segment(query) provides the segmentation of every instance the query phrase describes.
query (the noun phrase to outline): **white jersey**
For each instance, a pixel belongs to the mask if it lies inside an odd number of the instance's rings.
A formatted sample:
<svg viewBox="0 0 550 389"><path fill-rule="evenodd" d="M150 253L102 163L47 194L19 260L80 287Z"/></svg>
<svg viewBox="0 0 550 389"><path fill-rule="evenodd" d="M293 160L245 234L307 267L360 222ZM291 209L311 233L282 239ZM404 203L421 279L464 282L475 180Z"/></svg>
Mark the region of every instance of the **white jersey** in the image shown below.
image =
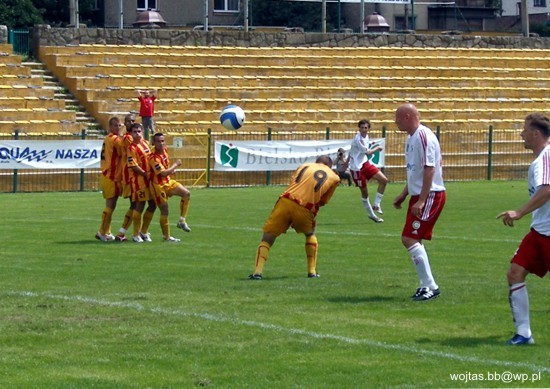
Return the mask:
<svg viewBox="0 0 550 389"><path fill-rule="evenodd" d="M405 154L407 166L407 183L409 196L420 195L422 188L424 168L426 166L435 168L433 179L430 191L445 191L445 188L442 176L442 160L439 142L434 133L427 127L421 124L413 134L407 137Z"/></svg>
<svg viewBox="0 0 550 389"><path fill-rule="evenodd" d="M542 185L550 185L550 146L546 146L530 166L528 176L528 181L530 197L533 197L535 193L539 190ZM543 205L532 212L532 220L531 227L539 233L546 236L550 236L550 200Z"/></svg>
<svg viewBox="0 0 550 389"><path fill-rule="evenodd" d="M369 160L366 154L369 148L369 138L367 134L365 138L362 137L360 132L357 133L352 142L351 147L349 153L350 160L349 165L349 169L353 171L360 171L363 164Z"/></svg>

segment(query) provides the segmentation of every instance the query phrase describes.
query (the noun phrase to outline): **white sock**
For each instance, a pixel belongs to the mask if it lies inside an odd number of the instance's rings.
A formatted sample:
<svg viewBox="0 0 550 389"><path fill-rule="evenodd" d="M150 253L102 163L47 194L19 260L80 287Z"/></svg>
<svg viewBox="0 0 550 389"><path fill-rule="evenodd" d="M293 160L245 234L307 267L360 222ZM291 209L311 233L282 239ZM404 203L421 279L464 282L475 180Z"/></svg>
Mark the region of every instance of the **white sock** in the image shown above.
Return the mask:
<svg viewBox="0 0 550 389"><path fill-rule="evenodd" d="M421 243L416 243L408 249L411 259L419 277L421 287L427 287L433 290L438 289L438 285L436 284L432 274L427 253L424 247Z"/></svg>
<svg viewBox="0 0 550 389"><path fill-rule="evenodd" d="M377 193L375 198L374 205L375 206L380 207L381 202L383 197L383 194Z"/></svg>
<svg viewBox="0 0 550 389"><path fill-rule="evenodd" d="M373 210L369 200L368 198L362 198L363 207L364 207L368 215L372 217L376 217Z"/></svg>
<svg viewBox="0 0 550 389"><path fill-rule="evenodd" d="M529 314L529 301L528 294L525 282L517 283L510 286L509 300L514 323L517 329L518 334L527 338L531 337L530 321Z"/></svg>
<svg viewBox="0 0 550 389"><path fill-rule="evenodd" d="M125 229L121 227L119 230L119 233L124 234L126 233L126 229Z"/></svg>

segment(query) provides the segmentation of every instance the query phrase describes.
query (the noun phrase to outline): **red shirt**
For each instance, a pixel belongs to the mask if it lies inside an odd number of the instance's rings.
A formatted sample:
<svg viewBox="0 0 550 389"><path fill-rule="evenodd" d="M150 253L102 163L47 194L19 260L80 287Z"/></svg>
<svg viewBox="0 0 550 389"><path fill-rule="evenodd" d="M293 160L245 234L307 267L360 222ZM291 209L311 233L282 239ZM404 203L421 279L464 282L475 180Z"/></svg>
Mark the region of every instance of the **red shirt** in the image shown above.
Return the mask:
<svg viewBox="0 0 550 389"><path fill-rule="evenodd" d="M154 101L156 100L156 96L151 96L147 97L143 96L139 96L138 98L140 102L140 114L138 114L142 117L153 117L154 115Z"/></svg>

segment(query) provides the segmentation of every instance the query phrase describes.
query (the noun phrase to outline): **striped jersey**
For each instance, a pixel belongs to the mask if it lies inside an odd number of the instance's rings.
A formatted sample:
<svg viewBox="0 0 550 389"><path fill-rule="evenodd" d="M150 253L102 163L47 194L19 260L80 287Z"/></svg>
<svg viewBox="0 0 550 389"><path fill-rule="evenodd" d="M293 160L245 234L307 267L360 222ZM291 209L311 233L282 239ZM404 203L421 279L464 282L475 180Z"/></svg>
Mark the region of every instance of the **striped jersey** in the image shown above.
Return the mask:
<svg viewBox="0 0 550 389"><path fill-rule="evenodd" d="M110 133L104 140L102 146L100 164L101 173L105 176L114 181L120 181L122 177L122 158L123 148L121 138L117 134Z"/></svg>
<svg viewBox="0 0 550 389"><path fill-rule="evenodd" d="M532 198L542 185L550 185L550 145L547 145L530 165L528 174L529 196ZM532 212L532 220L531 227L541 234L546 236L550 236L550 201Z"/></svg>
<svg viewBox="0 0 550 389"><path fill-rule="evenodd" d="M407 183L409 196L420 195L422 188L423 181L424 167L434 167L435 170L430 191L444 191L445 188L442 176L442 159L439 141L434 133L427 127L421 124L413 134L407 137L405 153L407 168Z"/></svg>

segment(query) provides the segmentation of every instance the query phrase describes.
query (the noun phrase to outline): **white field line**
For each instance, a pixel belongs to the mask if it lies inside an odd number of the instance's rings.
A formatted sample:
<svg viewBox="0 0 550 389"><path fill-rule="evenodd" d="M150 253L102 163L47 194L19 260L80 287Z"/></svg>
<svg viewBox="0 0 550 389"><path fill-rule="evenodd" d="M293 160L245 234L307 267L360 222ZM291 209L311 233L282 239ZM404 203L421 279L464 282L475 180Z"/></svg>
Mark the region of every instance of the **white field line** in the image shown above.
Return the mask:
<svg viewBox="0 0 550 389"><path fill-rule="evenodd" d="M228 323L235 326L243 326L264 329L294 335L304 336L316 339L329 340L355 345L360 345L432 357L443 358L467 363L491 365L508 368L525 368L537 372L550 372L550 366L541 366L523 362L504 361L473 356L467 356L446 352L428 350L416 347L389 343L359 338L353 338L335 334L315 332L303 329L291 328L273 324L239 319L215 314L189 312L159 307L146 307L140 304L115 301L110 301L81 296L71 296L25 291L8 291L7 295L34 298L46 298L58 300L75 301L93 305L128 309L163 316L188 317L201 319L218 323Z"/></svg>

